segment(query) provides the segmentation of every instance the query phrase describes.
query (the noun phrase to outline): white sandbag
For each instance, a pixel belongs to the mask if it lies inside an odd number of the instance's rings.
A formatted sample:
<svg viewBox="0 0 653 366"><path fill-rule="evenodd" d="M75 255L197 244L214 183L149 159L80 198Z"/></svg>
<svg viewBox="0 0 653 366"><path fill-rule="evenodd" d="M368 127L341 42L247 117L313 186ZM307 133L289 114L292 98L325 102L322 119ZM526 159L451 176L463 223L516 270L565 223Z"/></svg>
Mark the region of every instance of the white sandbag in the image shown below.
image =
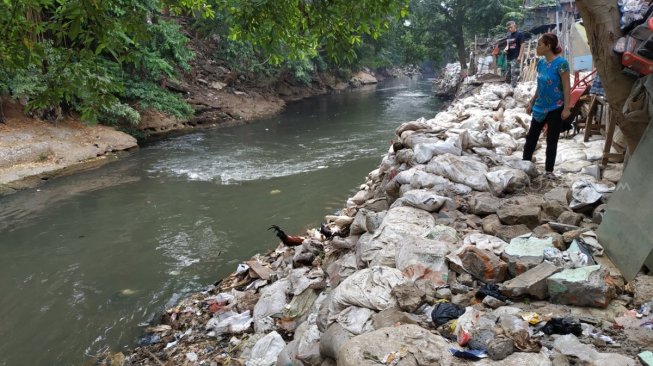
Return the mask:
<svg viewBox="0 0 653 366"><path fill-rule="evenodd" d="M435 191L424 189L414 189L407 192L393 203L391 207L392 208L405 206L418 208L430 212L434 212L440 209L446 202L451 200L449 198L437 195Z"/></svg>
<svg viewBox="0 0 653 366"><path fill-rule="evenodd" d="M502 169L489 172L486 175L488 183L493 194L497 195L501 195L505 193L512 193L522 191L530 185L530 179L526 173L520 170L509 168L507 169Z"/></svg>
<svg viewBox="0 0 653 366"><path fill-rule="evenodd" d="M511 168L520 170L525 172L528 176L532 178L537 177L539 173L536 166L532 161L528 161L518 158L507 157L502 159L502 164L506 166Z"/></svg>
<svg viewBox="0 0 653 366"><path fill-rule="evenodd" d="M569 206L572 210L580 209L589 205L592 205L600 201L604 196L604 194L614 192L615 188L612 184L610 185L598 182L594 178L584 178L577 181L572 184L572 199Z"/></svg>
<svg viewBox="0 0 653 366"><path fill-rule="evenodd" d="M442 286L447 284L448 276L448 268L445 262L446 255L453 249L454 245L446 242L432 240L417 236L407 235L403 244L398 247L396 255L396 263L397 269L401 270L410 281L425 280L436 286Z"/></svg>
<svg viewBox="0 0 653 366"><path fill-rule="evenodd" d="M213 331L216 335L227 334L237 334L242 333L249 329L253 320L248 309L246 311L240 314L232 311L229 311L222 313L216 315L207 322L205 329L209 331Z"/></svg>
<svg viewBox="0 0 653 366"><path fill-rule="evenodd" d="M445 178L438 175L432 174L422 170L415 170L409 182L410 185L415 189L441 187L446 187L451 185L451 181Z"/></svg>
<svg viewBox="0 0 653 366"><path fill-rule="evenodd" d="M463 240L463 245L474 245L479 249L491 251L498 255L501 255L508 243L497 237L481 233L471 233L466 236Z"/></svg>
<svg viewBox="0 0 653 366"><path fill-rule="evenodd" d="M375 330L372 324L372 316L377 313L371 309L353 306L350 306L338 314L336 321L338 323L346 330L354 335L358 335Z"/></svg>
<svg viewBox="0 0 653 366"><path fill-rule="evenodd" d="M506 133L500 132L494 132L490 134L491 141L494 147L501 147L508 148L514 150L519 149L520 145L511 135Z"/></svg>
<svg viewBox="0 0 653 366"><path fill-rule="evenodd" d="M377 213L366 209L360 209L354 218L354 221L350 227L350 235L360 235L366 232L373 233L380 226L382 221L385 216L385 212L381 212Z"/></svg>
<svg viewBox="0 0 653 366"><path fill-rule="evenodd" d="M427 121L423 118L419 118L418 120L403 123L398 127L395 130L395 134L400 137L402 133L409 130L414 131L422 130L424 129L428 129L428 125L424 122Z"/></svg>
<svg viewBox="0 0 653 366"><path fill-rule="evenodd" d="M255 306L253 311L254 323L254 328L257 333L264 333L273 329L275 323L271 316L282 313L287 303L287 295L291 289L291 284L289 280L284 278L264 288L261 293L261 296Z"/></svg>
<svg viewBox="0 0 653 366"><path fill-rule="evenodd" d="M489 188L485 175L487 172L487 166L473 158L464 156L460 157L449 154L445 154L434 158L426 167L427 172L443 176L454 182L461 183L471 187L476 190L481 191L487 191Z"/></svg>
<svg viewBox="0 0 653 366"><path fill-rule="evenodd" d="M397 305L396 299L391 294L392 288L399 285L404 284L406 280L400 270L394 268L379 266L361 270L344 280L339 286L334 289L329 306L329 322L331 323L335 321L340 313L348 307L355 306L380 311L393 307Z"/></svg>
<svg viewBox="0 0 653 366"><path fill-rule="evenodd" d="M464 147L465 149L469 149L477 147L486 148L493 148L493 143L488 131L484 130L485 131L477 131L469 130L465 132Z"/></svg>
<svg viewBox="0 0 653 366"><path fill-rule="evenodd" d="M255 344L252 350L250 358L245 362L246 366L270 366L275 365L278 357L286 345L281 336L275 331L273 331L262 338Z"/></svg>

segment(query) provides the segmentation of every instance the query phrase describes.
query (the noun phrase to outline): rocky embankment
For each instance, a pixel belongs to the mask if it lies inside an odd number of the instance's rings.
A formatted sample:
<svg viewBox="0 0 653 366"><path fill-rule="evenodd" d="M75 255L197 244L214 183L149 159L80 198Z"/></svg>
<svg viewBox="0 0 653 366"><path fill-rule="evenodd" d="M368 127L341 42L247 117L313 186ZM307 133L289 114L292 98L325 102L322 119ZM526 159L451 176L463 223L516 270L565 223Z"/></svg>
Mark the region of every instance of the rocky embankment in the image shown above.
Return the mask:
<svg viewBox="0 0 653 366"><path fill-rule="evenodd" d="M483 85L475 95L454 101L450 107L433 118L404 123L396 129L396 142L358 191L336 215L324 217L328 225L308 232L300 246L287 239L274 250L244 262L227 278L187 298L163 314L161 324L152 324L134 352L110 354L101 362L112 365L445 365L650 365L653 340L653 276L641 274L628 285L606 256L593 231L601 221L603 205L621 175L621 164L611 164L603 172L598 167L603 141L596 138L584 143L581 136L561 140L556 169L559 178L550 180L540 175L545 153L540 147L534 164L520 159L529 117L523 108L535 85L521 85L513 92L508 85Z"/></svg>

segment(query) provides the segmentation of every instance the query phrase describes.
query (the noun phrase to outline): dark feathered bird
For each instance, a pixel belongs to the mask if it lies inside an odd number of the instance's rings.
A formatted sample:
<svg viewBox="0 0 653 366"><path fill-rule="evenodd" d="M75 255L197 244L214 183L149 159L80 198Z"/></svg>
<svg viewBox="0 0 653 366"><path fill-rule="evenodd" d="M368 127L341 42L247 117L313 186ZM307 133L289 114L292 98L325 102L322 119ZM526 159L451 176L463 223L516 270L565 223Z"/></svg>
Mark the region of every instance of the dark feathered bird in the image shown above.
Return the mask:
<svg viewBox="0 0 653 366"><path fill-rule="evenodd" d="M324 223L322 223L320 227L320 232L328 239L330 239L336 236L342 237L343 236L338 228L334 229L333 229Z"/></svg>
<svg viewBox="0 0 653 366"><path fill-rule="evenodd" d="M285 245L290 246L296 246L301 245L305 238L300 236L290 236L285 233L280 227L276 225L273 225L267 230L274 229L276 233L276 235Z"/></svg>

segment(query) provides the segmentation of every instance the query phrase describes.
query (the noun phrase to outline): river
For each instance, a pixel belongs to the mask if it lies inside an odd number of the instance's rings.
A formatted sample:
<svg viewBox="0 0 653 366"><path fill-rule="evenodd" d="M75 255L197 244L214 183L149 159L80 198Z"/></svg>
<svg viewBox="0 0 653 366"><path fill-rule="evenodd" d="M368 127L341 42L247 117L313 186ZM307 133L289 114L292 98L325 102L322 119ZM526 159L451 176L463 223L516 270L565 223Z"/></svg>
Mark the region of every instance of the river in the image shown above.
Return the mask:
<svg viewBox="0 0 653 366"><path fill-rule="evenodd" d="M185 293L197 291L234 271L239 263L253 255L275 248L279 240L266 228L275 223L290 233L301 233L344 206L346 199L355 193L369 171L375 169L393 137L393 130L402 122L435 115L443 103L432 97L429 79L391 81L364 90L318 97L292 104L279 116L242 126L195 132L150 144L120 160L91 171L49 181L35 189L0 198L0 307L5 315L0 323L0 366L78 365L90 362L96 353L108 347L115 352L134 346L146 325L156 322L161 311L176 304Z"/></svg>

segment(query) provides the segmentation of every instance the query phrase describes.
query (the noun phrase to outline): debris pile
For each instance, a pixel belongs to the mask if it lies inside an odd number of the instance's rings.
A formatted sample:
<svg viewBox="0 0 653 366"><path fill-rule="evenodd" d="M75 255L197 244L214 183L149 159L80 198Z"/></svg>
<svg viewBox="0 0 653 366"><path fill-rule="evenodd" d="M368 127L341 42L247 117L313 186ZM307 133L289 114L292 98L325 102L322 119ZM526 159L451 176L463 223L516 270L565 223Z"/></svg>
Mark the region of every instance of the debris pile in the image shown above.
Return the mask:
<svg viewBox="0 0 653 366"><path fill-rule="evenodd" d="M653 339L653 276L641 274L628 285L605 256L593 230L598 227L594 217L614 188L619 165L603 172L614 180L600 180L583 172L601 158L602 140L583 142L582 138L561 139L555 181L539 175L544 152L536 154L538 164L520 159L529 117L523 108L535 85L522 84L513 92L508 85L485 85L473 96L459 100L433 118L406 122L396 129L397 138L377 169L369 173L365 183L336 215L326 217L323 227L309 231L299 246L279 245L275 250L242 263L233 274L201 293L189 297L164 314L161 324L148 329L139 346L120 361L123 365L374 365L480 364L485 365L625 365L650 364Z"/></svg>

